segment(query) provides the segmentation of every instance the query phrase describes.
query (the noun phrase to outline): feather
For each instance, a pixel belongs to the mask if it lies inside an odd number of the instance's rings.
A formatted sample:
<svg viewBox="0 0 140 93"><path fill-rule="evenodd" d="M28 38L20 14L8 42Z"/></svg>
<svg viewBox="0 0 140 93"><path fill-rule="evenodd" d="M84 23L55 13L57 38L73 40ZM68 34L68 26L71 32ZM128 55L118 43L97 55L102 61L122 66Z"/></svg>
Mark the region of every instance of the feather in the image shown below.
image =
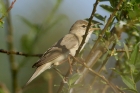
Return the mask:
<svg viewBox="0 0 140 93"><path fill-rule="evenodd" d="M47 63L38 67L32 76L26 84L25 87L27 85L38 76L43 72L46 70L51 68L52 63L50 62L48 63Z"/></svg>

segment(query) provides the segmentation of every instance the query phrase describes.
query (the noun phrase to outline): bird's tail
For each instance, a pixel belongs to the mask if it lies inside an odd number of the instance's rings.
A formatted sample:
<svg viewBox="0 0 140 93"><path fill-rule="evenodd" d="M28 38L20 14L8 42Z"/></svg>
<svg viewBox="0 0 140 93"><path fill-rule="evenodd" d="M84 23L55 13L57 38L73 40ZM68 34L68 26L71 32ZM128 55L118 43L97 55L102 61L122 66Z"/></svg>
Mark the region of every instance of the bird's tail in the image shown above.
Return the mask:
<svg viewBox="0 0 140 93"><path fill-rule="evenodd" d="M26 84L25 87L27 85L38 76L43 72L48 69L50 69L51 65L51 63L52 62L48 63L42 65L38 67L32 76Z"/></svg>

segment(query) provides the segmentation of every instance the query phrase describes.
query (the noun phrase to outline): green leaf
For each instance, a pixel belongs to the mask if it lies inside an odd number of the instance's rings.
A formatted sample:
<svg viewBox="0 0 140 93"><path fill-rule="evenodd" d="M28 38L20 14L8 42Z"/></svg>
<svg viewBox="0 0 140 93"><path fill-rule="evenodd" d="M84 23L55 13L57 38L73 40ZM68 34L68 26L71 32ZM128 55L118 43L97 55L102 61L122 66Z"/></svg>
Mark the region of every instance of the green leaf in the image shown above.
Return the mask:
<svg viewBox="0 0 140 93"><path fill-rule="evenodd" d="M133 89L125 88L122 90L128 90L134 93L138 93L138 91Z"/></svg>
<svg viewBox="0 0 140 93"><path fill-rule="evenodd" d="M45 27L44 30L45 32L49 30L55 26L61 21L68 18L67 17L66 15L60 15L56 18L58 19L56 19L52 22L49 24L47 24L49 25ZM44 33L43 32L43 34L44 34Z"/></svg>
<svg viewBox="0 0 140 93"><path fill-rule="evenodd" d="M132 82L132 78L131 80L130 77L125 75L121 75L121 77L126 86L127 86L131 89L136 90L134 86L135 86L133 80Z"/></svg>
<svg viewBox="0 0 140 93"><path fill-rule="evenodd" d="M73 84L75 85L71 85L70 88L75 88L84 86L81 84Z"/></svg>
<svg viewBox="0 0 140 93"><path fill-rule="evenodd" d="M3 27L4 21L0 20L0 27L4 28Z"/></svg>
<svg viewBox="0 0 140 93"><path fill-rule="evenodd" d="M139 81L140 79L140 71L135 77L134 82L135 80L135 83Z"/></svg>
<svg viewBox="0 0 140 93"><path fill-rule="evenodd" d="M118 69L114 68L110 68L117 73L117 74L122 75L122 71L121 73Z"/></svg>
<svg viewBox="0 0 140 93"><path fill-rule="evenodd" d="M121 43L118 38L116 34L114 34L114 35L117 45L121 46Z"/></svg>
<svg viewBox="0 0 140 93"><path fill-rule="evenodd" d="M21 16L19 16L22 21L23 22L33 30L30 30L36 33L40 31L40 25L31 23L30 21L25 18Z"/></svg>
<svg viewBox="0 0 140 93"><path fill-rule="evenodd" d="M132 72L133 74L135 70L136 69L135 66L136 65L130 64L127 62L127 64Z"/></svg>
<svg viewBox="0 0 140 93"><path fill-rule="evenodd" d="M128 62L135 65L137 61L137 57L139 52L139 46L140 42L135 45L133 50L129 61Z"/></svg>
<svg viewBox="0 0 140 93"><path fill-rule="evenodd" d="M104 17L101 15L97 13L95 13L94 16L98 19L102 21L105 21L105 17Z"/></svg>
<svg viewBox="0 0 140 93"><path fill-rule="evenodd" d="M110 3L112 7L116 8L116 7L118 4L120 0L110 0Z"/></svg>
<svg viewBox="0 0 140 93"><path fill-rule="evenodd" d="M135 3L140 3L140 0L134 0L137 2Z"/></svg>
<svg viewBox="0 0 140 93"><path fill-rule="evenodd" d="M0 16L6 16L7 11L6 10L5 4L3 0L0 0Z"/></svg>
<svg viewBox="0 0 140 93"><path fill-rule="evenodd" d="M62 3L63 0L56 0L56 2L53 8L49 14L49 15L46 20L45 22L48 22L44 24L50 23L53 18L54 18L55 14L59 8Z"/></svg>
<svg viewBox="0 0 140 93"><path fill-rule="evenodd" d="M81 75L78 73L75 74L71 77L70 77L68 82L70 86L74 83L75 83L75 82Z"/></svg>
<svg viewBox="0 0 140 93"><path fill-rule="evenodd" d="M35 35L32 33L33 34L28 33L28 34L23 35L21 39L21 45L22 49L26 51L30 51L32 48L31 43L32 45L33 39L34 39L32 35Z"/></svg>
<svg viewBox="0 0 140 93"><path fill-rule="evenodd" d="M102 23L95 20L92 20L92 23L99 25L104 25ZM89 21L89 19L87 18L85 19L83 19Z"/></svg>
<svg viewBox="0 0 140 93"><path fill-rule="evenodd" d="M28 20L25 18L21 16L19 16L22 21L23 22L28 26L32 28L34 27L33 23L32 23Z"/></svg>
<svg viewBox="0 0 140 93"><path fill-rule="evenodd" d="M138 31L134 31L131 33L135 36L140 37L140 35Z"/></svg>
<svg viewBox="0 0 140 93"><path fill-rule="evenodd" d="M115 52L114 56L116 60L119 60L117 52L116 54Z"/></svg>
<svg viewBox="0 0 140 93"><path fill-rule="evenodd" d="M124 42L124 47L126 54L129 60L130 57L129 56L129 50L126 44Z"/></svg>
<svg viewBox="0 0 140 93"><path fill-rule="evenodd" d="M121 72L114 68L111 69L113 70L118 74L121 76L122 80L125 84L127 87L128 85L129 91L130 89L133 90L137 91L134 86L135 86L134 82L129 76L125 75Z"/></svg>
<svg viewBox="0 0 140 93"><path fill-rule="evenodd" d="M101 7L107 11L109 12L113 12L114 11L113 7L106 5L103 4L99 6Z"/></svg>

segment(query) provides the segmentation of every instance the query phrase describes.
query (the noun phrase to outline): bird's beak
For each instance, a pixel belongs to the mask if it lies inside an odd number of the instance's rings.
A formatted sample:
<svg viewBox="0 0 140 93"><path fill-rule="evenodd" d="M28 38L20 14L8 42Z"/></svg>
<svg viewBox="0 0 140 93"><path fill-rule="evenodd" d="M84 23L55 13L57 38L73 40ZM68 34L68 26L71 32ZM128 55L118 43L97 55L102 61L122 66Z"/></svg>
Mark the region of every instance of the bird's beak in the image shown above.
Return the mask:
<svg viewBox="0 0 140 93"><path fill-rule="evenodd" d="M93 31L92 32L96 30L100 30L100 28L97 28L93 25L91 25L89 31Z"/></svg>

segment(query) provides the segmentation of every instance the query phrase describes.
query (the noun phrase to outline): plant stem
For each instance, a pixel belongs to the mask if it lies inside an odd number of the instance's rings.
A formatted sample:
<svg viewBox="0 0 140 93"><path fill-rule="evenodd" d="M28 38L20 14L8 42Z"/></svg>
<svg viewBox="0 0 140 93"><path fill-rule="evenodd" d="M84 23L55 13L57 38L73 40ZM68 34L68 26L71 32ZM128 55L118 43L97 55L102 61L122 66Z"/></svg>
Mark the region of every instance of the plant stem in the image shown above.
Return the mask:
<svg viewBox="0 0 140 93"><path fill-rule="evenodd" d="M6 30L7 34L6 32L7 35L7 45L8 51L12 51L14 47L13 44L13 32L11 20L10 12L9 12L7 17L6 18L6 28L5 26ZM9 56L10 68L12 76L12 89L13 93L16 93L17 87L18 87L17 82L17 67L15 62L15 58L14 55L9 55L8 58ZM9 0L7 0L5 1L6 9L8 9L9 5Z"/></svg>

